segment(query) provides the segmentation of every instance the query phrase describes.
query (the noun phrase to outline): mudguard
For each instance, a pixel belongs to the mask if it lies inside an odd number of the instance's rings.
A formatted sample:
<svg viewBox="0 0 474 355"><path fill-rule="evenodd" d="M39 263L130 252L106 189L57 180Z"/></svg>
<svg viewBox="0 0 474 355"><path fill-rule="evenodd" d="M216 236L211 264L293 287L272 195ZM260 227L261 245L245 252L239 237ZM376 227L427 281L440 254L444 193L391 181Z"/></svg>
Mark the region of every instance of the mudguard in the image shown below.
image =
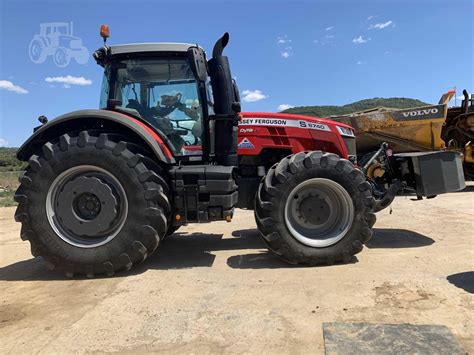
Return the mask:
<svg viewBox="0 0 474 355"><path fill-rule="evenodd" d="M38 148L39 150L43 144L65 133L76 130L93 129L100 129L111 125L120 126L132 134L134 134L143 140L154 154L159 161L168 164L173 164L176 162L171 152L165 143L167 138L162 136L157 132L147 123L138 119L119 112L104 110L91 109L71 112L60 116L43 125L33 133L20 148L17 154L18 159L24 161L28 160Z"/></svg>

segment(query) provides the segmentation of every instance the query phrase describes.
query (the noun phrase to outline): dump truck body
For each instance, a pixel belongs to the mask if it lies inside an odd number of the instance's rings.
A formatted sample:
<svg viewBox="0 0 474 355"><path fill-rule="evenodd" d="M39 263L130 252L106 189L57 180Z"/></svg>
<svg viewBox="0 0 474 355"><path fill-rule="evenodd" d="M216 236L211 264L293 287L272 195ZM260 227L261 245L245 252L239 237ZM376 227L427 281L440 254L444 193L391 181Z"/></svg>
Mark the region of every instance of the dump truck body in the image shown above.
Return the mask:
<svg viewBox="0 0 474 355"><path fill-rule="evenodd" d="M362 155L377 150L382 141L388 142L393 150L397 152L422 151L440 150L445 148L445 144L441 137L441 130L446 119L449 101L455 92L447 92L441 99L439 104L399 110L381 107L378 108L341 116L331 116L331 119L340 122L347 124L355 128L356 132L358 153Z"/></svg>
<svg viewBox="0 0 474 355"><path fill-rule="evenodd" d="M456 93L452 90L443 94L438 104L400 110L381 107L346 115L329 117L333 120L352 126L355 130L357 141L357 151L360 158L377 150L382 142L388 142L392 150L396 153L438 151L445 149L456 151L462 154L465 175L472 179L474 175L474 158L472 149L474 133L474 112L472 101L467 94L461 107L448 107L449 102Z"/></svg>

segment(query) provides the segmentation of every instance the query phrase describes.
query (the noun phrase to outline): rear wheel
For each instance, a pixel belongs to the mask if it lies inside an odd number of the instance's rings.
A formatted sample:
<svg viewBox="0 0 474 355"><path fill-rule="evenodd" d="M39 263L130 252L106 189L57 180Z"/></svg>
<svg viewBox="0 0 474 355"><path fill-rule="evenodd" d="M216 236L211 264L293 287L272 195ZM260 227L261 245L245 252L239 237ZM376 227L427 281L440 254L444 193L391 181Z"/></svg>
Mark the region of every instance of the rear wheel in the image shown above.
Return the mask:
<svg viewBox="0 0 474 355"><path fill-rule="evenodd" d="M375 222L375 216L371 211L374 202L370 185L365 179L364 175L348 161L330 153L314 152L302 152L285 158L271 168L260 184L256 198L255 215L258 227L269 249L290 263L307 265L326 264L343 261L348 263L353 256L362 250L363 246L372 236L371 228Z"/></svg>
<svg viewBox="0 0 474 355"><path fill-rule="evenodd" d="M16 220L22 223L21 238L30 241L33 256L43 256L50 267L64 270L68 276L83 274L91 277L97 274L113 275L116 271L130 269L132 265L143 261L157 248L167 229L170 215L170 206L168 198L168 185L158 165L147 164L147 159L134 151L134 145L112 139L106 134L94 136L85 131L77 135L63 135L57 141L46 143L38 153L30 158L28 170L20 179L21 184L14 197L19 203L15 216Z"/></svg>

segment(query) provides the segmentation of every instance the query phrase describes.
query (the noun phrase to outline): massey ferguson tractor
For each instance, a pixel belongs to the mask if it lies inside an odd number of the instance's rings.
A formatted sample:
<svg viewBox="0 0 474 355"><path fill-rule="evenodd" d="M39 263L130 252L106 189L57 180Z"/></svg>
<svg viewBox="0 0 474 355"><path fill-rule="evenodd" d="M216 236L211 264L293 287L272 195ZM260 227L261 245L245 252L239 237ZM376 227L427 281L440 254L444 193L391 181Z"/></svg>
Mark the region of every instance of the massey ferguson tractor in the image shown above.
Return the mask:
<svg viewBox="0 0 474 355"><path fill-rule="evenodd" d="M101 26L104 46L95 52L94 58L104 70L100 109L68 113L48 122L44 116L40 117L42 124L18 151L18 158L30 162L14 198L19 204L14 218L22 224L21 239L30 241L32 255L43 257L51 268L59 268L69 277L79 273L90 277L100 274L111 275L143 261L155 251L164 238L186 224L225 220L231 222L236 207L254 209L257 226L268 249L291 264L315 265L349 261L371 237L376 218L374 212L386 207L400 188L410 189L421 196L430 196L463 188L464 183L459 155L453 152L418 153L393 156L384 144L373 157L387 165L386 190L373 195L373 186L357 163L354 131L350 126L326 120L294 115L251 113L242 115L238 89L231 75L228 58L221 54L229 39L227 32L216 43L209 61L202 47L194 44L159 43L107 46L108 27Z"/></svg>

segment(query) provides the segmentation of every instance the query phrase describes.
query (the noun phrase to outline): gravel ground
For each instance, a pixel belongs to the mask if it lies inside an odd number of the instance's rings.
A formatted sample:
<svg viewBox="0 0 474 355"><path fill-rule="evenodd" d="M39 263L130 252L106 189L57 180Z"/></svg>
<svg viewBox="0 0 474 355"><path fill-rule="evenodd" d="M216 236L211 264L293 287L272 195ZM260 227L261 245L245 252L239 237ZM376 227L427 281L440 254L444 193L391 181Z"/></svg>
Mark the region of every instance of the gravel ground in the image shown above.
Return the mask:
<svg viewBox="0 0 474 355"><path fill-rule="evenodd" d="M324 353L324 344L322 330L322 322L406 323L446 325L468 353L474 351L474 186L470 185L465 191L441 196L434 199L414 202L404 196L394 200L392 214L387 210L380 212L375 227L375 236L351 264L309 268L294 267L286 264L267 252L259 237L251 211L238 210L233 223L220 222L207 225L193 225L181 229L161 246L149 260L128 273L122 273L113 278L89 279L69 279L47 270L42 260L30 257L29 244L19 239L19 225L13 221L14 208L0 208L0 353L101 353L105 352L230 353Z"/></svg>

